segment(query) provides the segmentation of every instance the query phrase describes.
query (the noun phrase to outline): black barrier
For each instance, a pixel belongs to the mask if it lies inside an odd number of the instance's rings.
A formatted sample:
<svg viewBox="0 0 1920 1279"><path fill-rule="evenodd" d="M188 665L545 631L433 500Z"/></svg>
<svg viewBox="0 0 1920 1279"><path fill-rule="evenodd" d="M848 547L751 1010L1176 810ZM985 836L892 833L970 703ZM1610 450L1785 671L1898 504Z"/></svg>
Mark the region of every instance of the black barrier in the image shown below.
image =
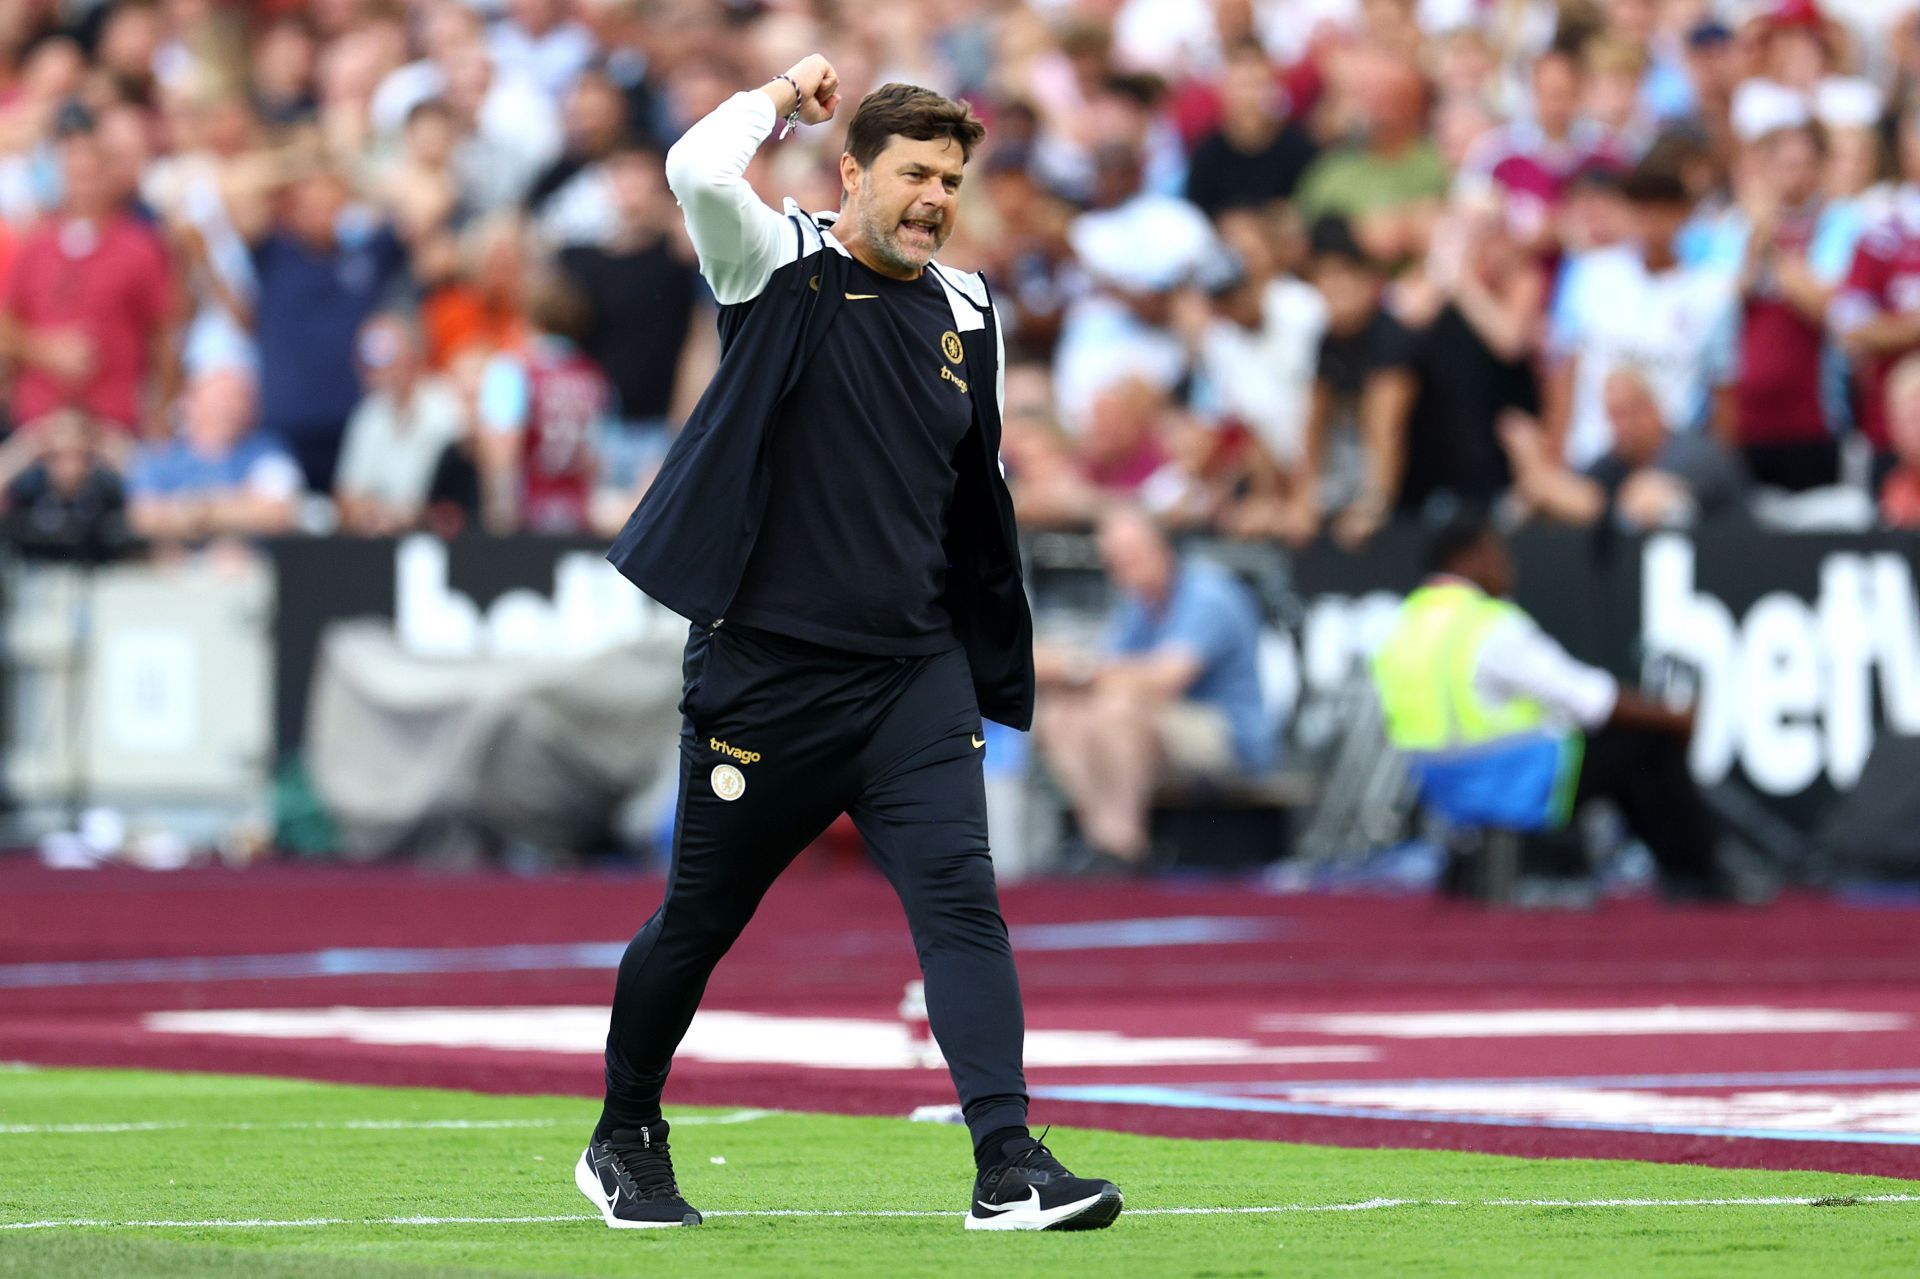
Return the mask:
<svg viewBox="0 0 1920 1279"><path fill-rule="evenodd" d="M1646 538L1528 529L1514 539L1519 601L1574 654L1632 680L1652 658L1670 657L1699 674L1701 711L1694 771L1708 782L1738 779L1789 820L1804 827L1858 779L1877 732L1920 733L1920 612L1914 607L1920 536L1785 535L1738 531ZM600 561L602 543L575 539L469 537L449 543L419 537L393 540L299 539L274 544L279 580L276 740L283 753L300 745L315 656L327 624L340 618L395 618L408 645L445 653L509 650L528 653L614 641L647 628L685 625L640 597ZM1273 546L1194 540L1188 548L1221 559L1252 583L1293 672L1281 690L1292 723L1311 726L1315 701L1349 678L1421 571L1424 538L1414 529L1389 529L1356 554L1323 543L1290 555ZM1090 537L1042 532L1029 537L1030 585L1042 631L1066 618L1084 623L1104 607L1106 592Z"/></svg>

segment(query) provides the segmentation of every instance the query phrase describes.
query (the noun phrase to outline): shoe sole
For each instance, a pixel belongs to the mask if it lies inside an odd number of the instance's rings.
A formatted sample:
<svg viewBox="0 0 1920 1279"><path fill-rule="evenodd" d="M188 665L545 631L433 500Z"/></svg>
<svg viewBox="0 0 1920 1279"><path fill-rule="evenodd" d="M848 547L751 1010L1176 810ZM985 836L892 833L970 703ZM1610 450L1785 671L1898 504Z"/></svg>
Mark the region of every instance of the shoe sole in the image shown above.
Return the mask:
<svg viewBox="0 0 1920 1279"><path fill-rule="evenodd" d="M615 1216L605 1198L599 1177L590 1166L584 1151L576 1165L575 1174L576 1187L600 1212L607 1226L616 1229L682 1228L701 1224L703 1218L696 1212L689 1212L680 1220L645 1221L624 1219Z"/></svg>
<svg viewBox="0 0 1920 1279"><path fill-rule="evenodd" d="M1123 1211L1123 1196L1119 1189L1110 1185L1094 1196L1050 1210L1016 1211L989 1217L980 1217L970 1211L965 1220L965 1229L990 1231L1093 1230L1109 1227Z"/></svg>

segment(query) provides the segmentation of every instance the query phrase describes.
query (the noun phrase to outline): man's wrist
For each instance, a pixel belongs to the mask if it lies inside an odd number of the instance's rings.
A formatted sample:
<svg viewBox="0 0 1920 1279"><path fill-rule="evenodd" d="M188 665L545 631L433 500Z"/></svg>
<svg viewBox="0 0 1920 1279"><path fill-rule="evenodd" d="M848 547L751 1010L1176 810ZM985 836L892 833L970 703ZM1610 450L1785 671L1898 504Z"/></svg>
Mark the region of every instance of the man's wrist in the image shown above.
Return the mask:
<svg viewBox="0 0 1920 1279"><path fill-rule="evenodd" d="M804 98L798 83L790 74L782 73L773 77L762 86L763 91L767 93L773 102L777 115L784 116L797 109Z"/></svg>

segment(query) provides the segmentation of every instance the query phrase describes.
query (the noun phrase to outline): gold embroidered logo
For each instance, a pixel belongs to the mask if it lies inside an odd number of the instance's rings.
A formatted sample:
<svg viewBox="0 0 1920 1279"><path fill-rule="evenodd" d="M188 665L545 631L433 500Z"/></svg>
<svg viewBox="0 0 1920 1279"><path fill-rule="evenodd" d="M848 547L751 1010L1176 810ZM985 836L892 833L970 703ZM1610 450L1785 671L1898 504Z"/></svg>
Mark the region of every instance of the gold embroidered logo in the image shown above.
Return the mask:
<svg viewBox="0 0 1920 1279"><path fill-rule="evenodd" d="M865 300L876 299L879 295L871 293L856 294L851 292L845 294L845 299L849 301L858 300Z"/></svg>
<svg viewBox="0 0 1920 1279"><path fill-rule="evenodd" d="M975 749L983 749L987 741L981 736L976 734L970 736L970 744Z"/></svg>
<svg viewBox="0 0 1920 1279"><path fill-rule="evenodd" d="M943 379L952 382L961 393L966 394L968 387L967 382L952 373L951 369L943 365L940 369L940 374Z"/></svg>
<svg viewBox="0 0 1920 1279"><path fill-rule="evenodd" d="M816 293L819 291L819 278L817 275L809 279L809 288Z"/></svg>
<svg viewBox="0 0 1920 1279"><path fill-rule="evenodd" d="M961 363L964 357L964 349L961 340L956 332L950 330L943 333L941 340L941 348L943 353L950 362L956 364Z"/></svg>
<svg viewBox="0 0 1920 1279"><path fill-rule="evenodd" d="M714 794L723 801L731 802L738 799L743 795L746 783L743 774L731 764L719 764L712 771L710 779Z"/></svg>
<svg viewBox="0 0 1920 1279"><path fill-rule="evenodd" d="M713 751L730 757L743 764L753 764L761 761L762 757L761 753L734 747L723 741L710 737L709 748Z"/></svg>

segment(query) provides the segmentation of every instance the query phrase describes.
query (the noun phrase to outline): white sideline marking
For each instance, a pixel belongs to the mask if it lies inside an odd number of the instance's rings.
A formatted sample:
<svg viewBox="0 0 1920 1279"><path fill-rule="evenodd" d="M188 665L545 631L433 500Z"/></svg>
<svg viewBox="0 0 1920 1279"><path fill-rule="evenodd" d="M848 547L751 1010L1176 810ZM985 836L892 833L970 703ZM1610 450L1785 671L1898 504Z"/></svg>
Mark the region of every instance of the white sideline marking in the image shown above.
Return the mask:
<svg viewBox="0 0 1920 1279"><path fill-rule="evenodd" d="M213 1131L388 1130L474 1130L548 1128L562 1125L559 1119L516 1119L482 1120L449 1119L445 1120L352 1120L334 1122L234 1123L200 1123L188 1121L161 1121L121 1123L21 1124L0 1125L0 1135L102 1134L199 1129ZM748 1123L780 1113L762 1109L743 1109L718 1115L675 1117L672 1127Z"/></svg>
<svg viewBox="0 0 1920 1279"><path fill-rule="evenodd" d="M412 1045L602 1056L605 1049L607 1010L599 1005L486 1007L355 1007L160 1011L144 1015L144 1029L164 1034L223 1035L278 1039L338 1039L379 1046ZM827 1069L924 1070L944 1064L898 1020L793 1016L714 1009L697 1012L675 1058L730 1064L776 1064ZM1284 1065L1362 1063L1378 1059L1378 1049L1351 1044L1267 1045L1248 1038L1211 1036L1135 1036L1101 1030L1036 1030L1027 1031L1023 1058L1028 1067L1065 1067L1268 1064Z"/></svg>
<svg viewBox="0 0 1920 1279"><path fill-rule="evenodd" d="M1636 1198L1578 1200L1556 1199L1499 1199L1479 1200L1377 1198L1341 1203L1219 1207L1172 1207L1128 1209L1126 1216L1191 1216L1355 1212L1397 1208L1458 1207L1575 1208L1744 1207L1804 1206L1843 1202L1848 1205L1920 1203L1920 1194L1882 1194L1854 1196L1776 1196L1660 1199ZM0 1223L0 1230L81 1228L301 1228L346 1225L406 1225L529 1224L599 1221L593 1214L556 1215L479 1217L467 1216L403 1216L368 1218L321 1217L297 1219L112 1220L81 1218ZM958 1212L914 1210L774 1210L717 1211L704 1214L714 1218L891 1218L942 1219L963 1216Z"/></svg>

